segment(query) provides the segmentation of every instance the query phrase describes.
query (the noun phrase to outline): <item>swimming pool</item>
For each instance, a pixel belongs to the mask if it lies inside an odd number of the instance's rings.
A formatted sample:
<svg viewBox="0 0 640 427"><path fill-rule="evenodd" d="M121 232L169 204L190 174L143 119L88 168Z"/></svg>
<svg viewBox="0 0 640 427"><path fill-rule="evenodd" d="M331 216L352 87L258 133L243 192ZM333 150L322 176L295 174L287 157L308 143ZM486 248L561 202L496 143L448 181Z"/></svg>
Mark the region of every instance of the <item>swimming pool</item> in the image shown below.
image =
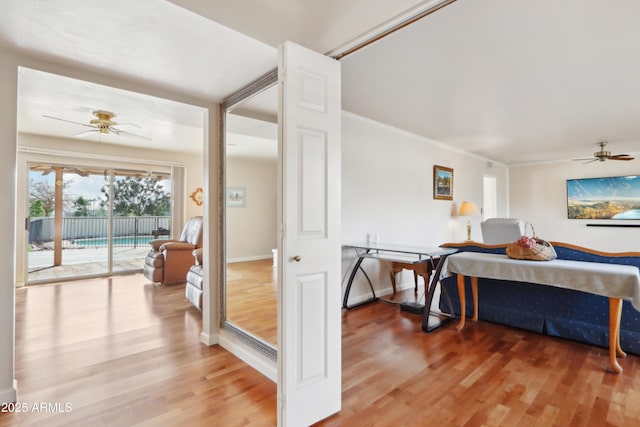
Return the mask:
<svg viewBox="0 0 640 427"><path fill-rule="evenodd" d="M131 247L144 245L148 245L150 241L154 239L154 237L149 235L143 235L139 236L129 236L113 237L113 246L131 246ZM106 238L93 238L89 239L76 239L72 241L78 246L100 247L104 247L108 246L109 240Z"/></svg>

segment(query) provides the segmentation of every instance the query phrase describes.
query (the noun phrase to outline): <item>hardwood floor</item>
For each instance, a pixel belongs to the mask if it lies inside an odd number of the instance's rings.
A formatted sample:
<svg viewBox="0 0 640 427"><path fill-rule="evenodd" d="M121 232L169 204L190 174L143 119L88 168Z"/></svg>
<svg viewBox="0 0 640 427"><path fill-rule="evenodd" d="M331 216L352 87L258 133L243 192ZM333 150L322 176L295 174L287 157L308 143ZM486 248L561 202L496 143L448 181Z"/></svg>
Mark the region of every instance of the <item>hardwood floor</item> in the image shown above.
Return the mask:
<svg viewBox="0 0 640 427"><path fill-rule="evenodd" d="M183 297L183 286L153 286L140 275L18 289L16 320L16 373L19 389L19 401L28 405L29 413L0 413L0 426L267 426L276 424L276 385L219 347L207 347L197 341L202 317ZM452 323L428 335L421 332L419 315L400 312L397 306L380 302L343 312L343 411L318 424L322 426L633 426L640 425L640 358L632 355L621 361L624 371L620 376L607 372L608 350L530 333L484 322L469 325L459 334ZM34 404L59 403L47 411L32 411ZM64 414L66 402L72 410Z"/></svg>
<svg viewBox="0 0 640 427"><path fill-rule="evenodd" d="M19 401L28 404L28 413L0 414L0 425L14 426L213 426L276 425L276 385L218 346L208 347L200 343L201 315L184 297L184 285L153 286L141 274L18 289L16 297L16 378L18 382ZM61 412L34 412L31 407L43 403L60 404ZM71 408L71 412L63 413L67 402Z"/></svg>
<svg viewBox="0 0 640 427"><path fill-rule="evenodd" d="M378 303L343 313L343 411L319 424L323 426L379 425L436 426L640 426L640 358L631 355L621 361L625 371L620 375L608 372L608 350L536 334L485 322L467 324L465 330L457 333L454 322L428 335L421 331L419 316L400 312L397 308L384 303Z"/></svg>
<svg viewBox="0 0 640 427"><path fill-rule="evenodd" d="M227 264L227 319L256 336L272 344L277 346L277 280L272 259L232 263Z"/></svg>

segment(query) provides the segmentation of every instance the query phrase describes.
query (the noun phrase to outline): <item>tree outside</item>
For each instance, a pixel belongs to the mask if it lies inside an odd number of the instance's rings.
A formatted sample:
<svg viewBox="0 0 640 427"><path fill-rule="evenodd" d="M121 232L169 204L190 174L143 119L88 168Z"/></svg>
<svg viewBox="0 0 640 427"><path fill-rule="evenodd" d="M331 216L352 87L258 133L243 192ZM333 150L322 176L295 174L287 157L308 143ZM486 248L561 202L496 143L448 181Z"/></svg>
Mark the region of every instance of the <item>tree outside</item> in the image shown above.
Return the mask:
<svg viewBox="0 0 640 427"><path fill-rule="evenodd" d="M29 192L29 197L30 207L36 200L40 200L37 204L43 208L45 217L52 215L55 209L55 188L53 180L53 177L44 177L45 179L37 180L33 178L30 179ZM63 183L63 207L69 207L72 203L72 196L65 193L65 190L73 181L68 181Z"/></svg>
<svg viewBox="0 0 640 427"><path fill-rule="evenodd" d="M159 216L168 215L170 208L170 195L156 178L150 177L118 177L113 184L113 207L115 215L124 216L141 216L145 215L154 216ZM109 182L107 181L101 189L103 198L100 203L102 207L109 207Z"/></svg>
<svg viewBox="0 0 640 427"><path fill-rule="evenodd" d="M35 199L30 202L29 212L29 216L33 218L47 217L47 210L46 212L44 201L40 199Z"/></svg>
<svg viewBox="0 0 640 427"><path fill-rule="evenodd" d="M89 210L89 201L80 195L74 202L74 211L73 215L77 217L85 217L90 215Z"/></svg>
<svg viewBox="0 0 640 427"><path fill-rule="evenodd" d="M107 173L86 173L64 172L62 189L63 205L63 239L73 244L77 239L88 238L93 239L104 238L108 232L107 220L110 208L118 219L112 223L111 233L115 236L128 236L151 235L152 230L165 224L170 215L171 198L170 189L170 179L160 180L154 177L140 177L117 175L110 185L111 175ZM54 174L32 170L29 177L29 214L31 218L29 232L29 243L44 249L48 243L53 241L54 231L52 217L56 208L55 203L56 188ZM112 194L114 203L109 203ZM142 220L143 216L153 217Z"/></svg>
<svg viewBox="0 0 640 427"><path fill-rule="evenodd" d="M116 177L113 187L114 198L113 203L114 214L121 216L165 216L170 214L170 194L158 179L151 177L121 177ZM107 177L101 187L95 186L95 198L90 198L85 195L74 194L69 189L74 187L74 178L64 180L63 189L63 210L66 216L108 216L109 202L109 184ZM55 189L53 177L34 173L30 180L29 193L29 213L32 218L52 216L55 209ZM94 201L100 209L96 212Z"/></svg>

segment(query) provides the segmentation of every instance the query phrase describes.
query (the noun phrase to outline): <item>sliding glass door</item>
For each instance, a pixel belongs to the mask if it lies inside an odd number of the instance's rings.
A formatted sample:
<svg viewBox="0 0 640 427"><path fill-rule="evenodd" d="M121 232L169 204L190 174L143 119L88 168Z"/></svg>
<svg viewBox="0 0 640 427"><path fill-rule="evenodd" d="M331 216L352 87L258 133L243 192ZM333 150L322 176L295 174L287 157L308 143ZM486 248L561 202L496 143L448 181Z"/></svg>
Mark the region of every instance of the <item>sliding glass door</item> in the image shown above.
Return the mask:
<svg viewBox="0 0 640 427"><path fill-rule="evenodd" d="M148 175L136 175L135 171L113 171L112 187L107 188L108 193L107 200L114 200L111 204L113 224L111 246L113 272L124 272L142 269L144 257L149 250L149 240L156 238L168 238L171 220L170 214L171 200L171 180L169 176L164 174Z"/></svg>
<svg viewBox="0 0 640 427"><path fill-rule="evenodd" d="M35 163L30 163L29 170L28 212L28 266L27 283L40 283L82 277L101 276L140 270L151 239L155 237L168 237L170 220L171 182L170 173Z"/></svg>

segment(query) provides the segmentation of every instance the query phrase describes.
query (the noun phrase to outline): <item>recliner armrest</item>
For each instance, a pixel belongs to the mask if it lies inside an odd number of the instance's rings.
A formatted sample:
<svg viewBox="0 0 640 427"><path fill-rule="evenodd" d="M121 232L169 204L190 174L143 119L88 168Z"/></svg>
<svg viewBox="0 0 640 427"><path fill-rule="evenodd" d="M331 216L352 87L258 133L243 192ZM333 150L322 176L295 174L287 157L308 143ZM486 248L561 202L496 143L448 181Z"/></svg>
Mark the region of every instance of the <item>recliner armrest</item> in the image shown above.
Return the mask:
<svg viewBox="0 0 640 427"><path fill-rule="evenodd" d="M171 239L154 239L149 242L153 251L159 251L161 246L164 244L171 242L178 242L177 240Z"/></svg>
<svg viewBox="0 0 640 427"><path fill-rule="evenodd" d="M175 251L192 251L196 248L195 245L188 243L184 242L172 241L164 244L160 246L160 251L170 251L168 252Z"/></svg>

